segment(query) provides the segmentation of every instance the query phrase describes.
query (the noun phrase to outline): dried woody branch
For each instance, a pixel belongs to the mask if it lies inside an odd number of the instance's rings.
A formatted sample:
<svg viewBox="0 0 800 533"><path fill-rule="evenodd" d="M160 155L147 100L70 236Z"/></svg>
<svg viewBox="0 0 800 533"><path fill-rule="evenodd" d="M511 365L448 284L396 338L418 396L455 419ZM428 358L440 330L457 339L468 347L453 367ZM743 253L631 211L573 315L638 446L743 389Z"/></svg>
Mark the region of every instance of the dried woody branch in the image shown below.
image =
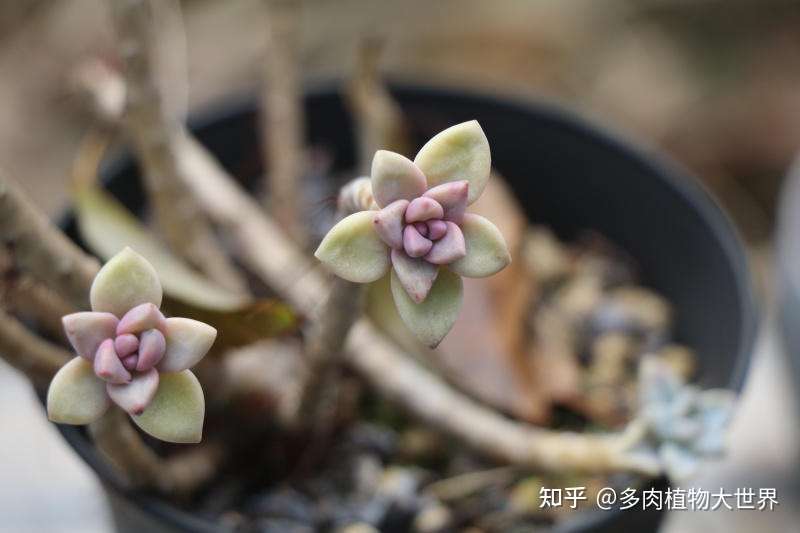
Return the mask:
<svg viewBox="0 0 800 533"><path fill-rule="evenodd" d="M88 308L88 289L99 267L98 262L93 258L82 253L66 236L54 230L48 218L34 207L30 202L8 179L0 174L0 235L17 269L32 276L53 289L76 308Z"/></svg>
<svg viewBox="0 0 800 533"><path fill-rule="evenodd" d="M170 119L162 103L162 96L154 80L152 59L155 52L155 38L149 1L143 0L112 0L113 18L118 35L118 47L124 63L126 98L124 121L126 132L132 141L141 164L144 179L159 227L169 246L195 267L223 286L241 292L245 287L242 276L235 269L217 242L209 222L188 193L183 179L179 176L174 147L174 138L181 130L179 122Z"/></svg>
<svg viewBox="0 0 800 533"><path fill-rule="evenodd" d="M541 469L598 472L626 471L656 476L661 468L656 460L636 456L627 450L637 439L639 427L635 425L622 433L596 435L549 430L510 420L455 390L415 362L388 340L365 318L359 318L351 330L344 345L344 359L377 390L416 417L448 432L478 450L505 462ZM176 155L184 176L191 176L188 185L202 207L234 244L240 260L283 298L313 321L324 314L331 286L326 277L261 208L256 201L231 178L213 157L194 139L187 134L179 136L176 145ZM358 203L368 201L363 186L350 187Z"/></svg>
<svg viewBox="0 0 800 533"><path fill-rule="evenodd" d="M359 150L359 172L365 175L369 174L372 157L377 150L384 149L407 154L410 148L402 111L387 89L380 76L379 69L379 61L383 46L383 42L376 38L363 40L359 45L354 72L347 86L346 98L351 111L357 123Z"/></svg>
<svg viewBox="0 0 800 533"><path fill-rule="evenodd" d="M262 140L265 171L263 192L270 211L275 219L300 246L306 245L307 232L301 216L303 199L300 181L303 173L303 159L304 133L302 92L299 85L298 59L299 31L301 2L297 0L262 0L266 19L266 42L261 103Z"/></svg>
<svg viewBox="0 0 800 533"><path fill-rule="evenodd" d="M346 360L378 390L421 419L447 431L483 452L510 463L548 469L570 469L598 472L624 470L653 474L660 468L655 462L641 461L625 452L632 436L627 434L600 436L547 430L512 421L482 406L452 388L417 364L387 340L366 319L362 318L354 324L345 344ZM299 259L295 269L288 268L301 254L276 226L262 214L249 196L230 180L215 181L223 176L215 172L203 172L197 150L189 145L182 158L198 160L191 163L198 171L194 176L193 189L201 202L231 235L243 252L242 261L289 302L303 312L315 316L321 309L321 300L328 291L309 291L308 287L324 287L326 281L319 271L309 271L300 282L293 272L307 268L307 259Z"/></svg>

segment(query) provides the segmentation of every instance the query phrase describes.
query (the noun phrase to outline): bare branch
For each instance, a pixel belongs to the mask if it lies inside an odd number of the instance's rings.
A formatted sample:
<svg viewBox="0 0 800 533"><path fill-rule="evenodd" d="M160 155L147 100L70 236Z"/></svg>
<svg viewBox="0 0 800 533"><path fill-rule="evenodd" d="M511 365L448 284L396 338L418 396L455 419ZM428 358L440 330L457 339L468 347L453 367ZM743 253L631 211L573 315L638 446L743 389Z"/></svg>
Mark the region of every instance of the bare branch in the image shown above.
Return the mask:
<svg viewBox="0 0 800 533"><path fill-rule="evenodd" d="M112 10L118 35L119 51L125 65L126 99L124 126L133 143L142 166L142 172L153 206L157 222L168 244L195 267L223 286L243 293L245 285L242 278L221 249L205 216L193 200L179 174L172 141L181 130L180 124L168 118L155 78L153 61L155 37L150 3L142 0L114 0Z"/></svg>
<svg viewBox="0 0 800 533"><path fill-rule="evenodd" d="M90 432L98 448L121 472L125 483L132 488L153 487L165 494L171 494L180 496L189 494L212 477L222 457L222 450L218 443L206 443L174 458L162 458L144 442L141 436L131 423L127 413L113 406L104 416L90 425Z"/></svg>
<svg viewBox="0 0 800 533"><path fill-rule="evenodd" d="M378 390L417 417L456 436L479 451L510 463L555 470L577 470L591 472L627 471L656 475L661 467L656 462L635 457L627 449L634 439L628 434L595 435L554 431L510 420L464 396L418 365L387 340L365 319L361 319L353 326L346 343L347 361ZM319 271L308 269L308 262L292 243L258 208L253 199L224 174L201 148L187 138L181 153L182 162L195 170L192 188L201 203L239 246L242 261L284 298L313 319L319 316L324 298L326 281ZM307 272L301 282L296 275L298 271Z"/></svg>
<svg viewBox="0 0 800 533"><path fill-rule="evenodd" d="M67 351L39 337L31 332L15 318L10 315L0 308L0 356L13 367L25 374L28 379L38 387L45 387L53 376L71 356Z"/></svg>
<svg viewBox="0 0 800 533"><path fill-rule="evenodd" d="M592 435L549 430L510 420L464 396L418 365L387 340L365 319L361 319L352 328L345 344L347 361L382 394L392 399L416 417L449 432L475 449L509 463L551 470L580 470L588 472L624 471L655 475L660 472L660 466L655 461L635 456L627 450L638 438L636 425L622 433ZM184 175L193 177L188 185L203 208L236 245L239 259L291 304L314 320L321 315L330 287L324 276L282 231L278 225L262 212L254 199L238 186L213 157L189 134L179 137L176 154ZM365 196L353 193L357 206Z"/></svg>
<svg viewBox="0 0 800 533"><path fill-rule="evenodd" d="M300 181L303 173L304 121L302 94L298 69L298 40L301 2L297 0L263 0L266 22L266 46L264 54L264 76L261 102L263 155L265 163L264 191L271 212L276 220L299 245L303 246L307 240L306 229L301 216L303 199Z"/></svg>
<svg viewBox="0 0 800 533"><path fill-rule="evenodd" d="M373 38L363 40L359 45L355 70L348 84L346 96L357 125L359 148L359 173L369 174L372 157L377 150L384 149L406 154L410 148L403 114L397 103L389 93L379 74L379 61L383 46L381 41Z"/></svg>
<svg viewBox="0 0 800 533"><path fill-rule="evenodd" d="M13 262L20 271L31 275L51 288L78 309L88 309L88 290L99 267L98 262L84 253L73 243L52 225L45 215L40 212L8 179L0 175L0 235L11 255Z"/></svg>

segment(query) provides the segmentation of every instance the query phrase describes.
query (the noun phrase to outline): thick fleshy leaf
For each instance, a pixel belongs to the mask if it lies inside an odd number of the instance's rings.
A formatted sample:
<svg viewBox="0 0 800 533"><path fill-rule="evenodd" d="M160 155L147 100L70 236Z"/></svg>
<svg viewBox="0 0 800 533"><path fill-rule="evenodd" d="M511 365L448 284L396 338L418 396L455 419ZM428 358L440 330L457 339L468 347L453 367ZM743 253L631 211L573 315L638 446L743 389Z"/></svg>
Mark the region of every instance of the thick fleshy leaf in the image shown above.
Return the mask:
<svg viewBox="0 0 800 533"><path fill-rule="evenodd" d="M152 329L142 333L136 368L137 372L143 372L152 368L160 362L164 356L166 351L166 340L164 335L159 329ZM216 336L216 330L215 330L214 339Z"/></svg>
<svg viewBox="0 0 800 533"><path fill-rule="evenodd" d="M388 246L394 249L400 249L403 245L403 237L404 215L409 203L407 200L402 199L391 203L376 213L373 220L377 233Z"/></svg>
<svg viewBox="0 0 800 533"><path fill-rule="evenodd" d="M111 259L126 246L130 246L145 257L154 266L166 294L184 303L205 309L220 311L240 309L250 301L247 296L222 288L189 266L168 249L110 194L93 185L83 185L76 190L75 197L79 228L82 236L93 251L105 259ZM151 300L141 300L137 303Z"/></svg>
<svg viewBox="0 0 800 533"><path fill-rule="evenodd" d="M123 367L130 372L134 371L138 365L139 357L138 353L134 353L124 357L120 357Z"/></svg>
<svg viewBox="0 0 800 533"><path fill-rule="evenodd" d="M162 288L155 269L145 258L128 247L126 247L106 263L97 274L90 289L90 300L93 311L102 311L109 312L118 317L122 317L130 310L140 304L150 303L159 308L162 300Z"/></svg>
<svg viewBox="0 0 800 533"><path fill-rule="evenodd" d="M88 424L100 418L109 407L110 401L106 392L105 383L94 375L92 364L82 357L76 357L64 365L55 375L48 390L47 399L47 409L48 417L52 422L67 424Z"/></svg>
<svg viewBox="0 0 800 533"><path fill-rule="evenodd" d="M473 214L465 214L461 227L466 246L466 256L450 264L450 268L455 272L463 276L477 278L491 276L503 269L511 262L511 257L504 238L498 228L486 218Z"/></svg>
<svg viewBox="0 0 800 533"><path fill-rule="evenodd" d="M409 204L405 214L405 222L410 223L421 221L425 221L433 219L442 219L444 212L442 207L435 199L424 197L420 197L412 200Z"/></svg>
<svg viewBox="0 0 800 533"><path fill-rule="evenodd" d="M141 415L131 417L134 422L144 431L154 437L164 441L176 443L198 443L202 438L202 433L205 411L204 395L200 384L192 372L188 370L176 373L164 373L160 375L160 382L155 396Z"/></svg>
<svg viewBox="0 0 800 533"><path fill-rule="evenodd" d="M403 231L403 248L406 254L413 258L421 257L427 254L433 246L432 242L421 234L413 224L408 224Z"/></svg>
<svg viewBox="0 0 800 533"><path fill-rule="evenodd" d="M392 250L392 261L393 269L402 285L414 302L419 303L425 300L437 276L439 269L438 267L420 258L413 258L409 256L402 250Z"/></svg>
<svg viewBox="0 0 800 533"><path fill-rule="evenodd" d="M390 266L389 249L380 237L374 226L375 211L363 211L350 215L337 223L324 238L314 255L338 276L349 281L360 283L365 283L375 281L384 275Z"/></svg>
<svg viewBox="0 0 800 533"><path fill-rule="evenodd" d="M124 358L133 354L139 349L139 340L137 336L132 334L124 334L117 336L114 340L114 347L116 352L119 357Z"/></svg>
<svg viewBox="0 0 800 533"><path fill-rule="evenodd" d="M147 330L155 328L164 330L165 322L165 318L156 305L149 303L145 303L137 306L128 311L120 320L116 330L117 335L122 335L130 333L137 334Z"/></svg>
<svg viewBox="0 0 800 533"><path fill-rule="evenodd" d="M378 150L375 154L372 162L371 175L371 180L373 196L376 202L380 207L384 207L400 199L411 200L422 195L427 188L426 178L422 171L409 159L399 154L384 150Z"/></svg>
<svg viewBox="0 0 800 533"><path fill-rule="evenodd" d="M396 272L392 270L391 285L392 293L398 312L405 323L418 339L431 348L435 348L451 329L459 313L463 297L463 284L460 276L445 268L441 268L436 280L426 298L422 303L416 304L408 294L399 279Z"/></svg>
<svg viewBox="0 0 800 533"><path fill-rule="evenodd" d="M467 206L467 202L469 189L469 182L465 180L443 183L430 189L423 195L437 201L443 207L444 213L443 218L460 225Z"/></svg>
<svg viewBox="0 0 800 533"><path fill-rule="evenodd" d="M433 244L432 248L425 257L426 260L437 265L446 265L466 256L466 250L464 237L459 227L455 224L447 221L447 230L444 236Z"/></svg>
<svg viewBox="0 0 800 533"><path fill-rule="evenodd" d="M110 339L106 339L100 346L97 351L94 361L94 372L97 377L107 382L117 384L130 382L131 378L131 374L124 366L114 348L114 341Z"/></svg>
<svg viewBox="0 0 800 533"><path fill-rule="evenodd" d="M482 193L490 176L491 160L489 144L485 134L477 121L473 120L453 126L439 133L432 138L421 148L414 161L427 178L428 185L432 188L443 183L465 180L469 183L468 192L468 204L474 203Z"/></svg>
<svg viewBox="0 0 800 533"><path fill-rule="evenodd" d="M413 224L416 229L420 234L421 235L427 238L428 236L429 231L428 224L425 222L415 222Z"/></svg>
<svg viewBox="0 0 800 533"><path fill-rule="evenodd" d="M67 337L77 354L89 360L93 360L97 349L104 340L115 336L118 319L113 314L105 312L77 312L62 317L62 323Z"/></svg>
<svg viewBox="0 0 800 533"><path fill-rule="evenodd" d="M431 220L426 223L428 231L426 235L430 240L437 240L442 238L446 234L447 230L447 225L445 221L441 220Z"/></svg>
<svg viewBox="0 0 800 533"><path fill-rule="evenodd" d="M248 297L221 287L199 273L173 254L128 211L113 196L93 185L83 185L77 189L75 196L79 227L82 236L92 250L105 259L111 258L125 246L129 245L148 259L156 269L164 289L163 309L173 316L182 316L204 321L219 329L220 333L216 346L233 347L248 345L259 340L273 337L295 331L299 323L296 313L287 305L273 299L252 300Z"/></svg>
<svg viewBox="0 0 800 533"><path fill-rule="evenodd" d="M171 317L166 320L165 336L166 340L166 351L157 369L162 372L176 372L190 368L196 364L204 357L215 341L217 334L217 330L208 324L187 318Z"/></svg>
<svg viewBox="0 0 800 533"><path fill-rule="evenodd" d="M159 373L156 369L152 368L148 371L135 374L130 383L120 384L115 384L107 383L106 388L107 392L112 401L131 415L139 415L143 413L154 397L158 388L159 382Z"/></svg>

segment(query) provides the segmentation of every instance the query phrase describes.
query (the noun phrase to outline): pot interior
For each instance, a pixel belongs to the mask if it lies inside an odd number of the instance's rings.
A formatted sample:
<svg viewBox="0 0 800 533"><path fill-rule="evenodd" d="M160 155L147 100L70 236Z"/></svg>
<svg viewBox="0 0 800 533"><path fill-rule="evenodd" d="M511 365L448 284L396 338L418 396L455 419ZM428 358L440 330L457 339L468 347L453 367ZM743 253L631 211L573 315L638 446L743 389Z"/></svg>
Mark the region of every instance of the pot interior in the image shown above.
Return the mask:
<svg viewBox="0 0 800 533"><path fill-rule="evenodd" d="M491 141L493 165L507 180L532 222L550 226L560 237L569 239L588 229L599 232L631 256L641 268L641 282L667 298L674 308L674 340L693 348L698 359L701 386L740 388L754 342L757 314L745 254L731 223L701 186L672 165L630 147L628 143L595 128L550 105L513 102L443 90L400 87L394 91L411 124L414 141L420 145L433 134L455 123L477 118ZM193 127L199 138L246 187L253 188L261 171L257 116L252 99L242 99L205 115ZM307 97L307 129L310 145L325 147L334 157L334 168L344 170L353 168L356 146L351 118L337 90L321 90ZM141 214L146 204L136 169L125 156L103 167L103 175L110 191L134 212ZM61 432L97 470L97 459L81 430L60 426ZM81 243L73 217L67 217L64 228L76 242Z"/></svg>

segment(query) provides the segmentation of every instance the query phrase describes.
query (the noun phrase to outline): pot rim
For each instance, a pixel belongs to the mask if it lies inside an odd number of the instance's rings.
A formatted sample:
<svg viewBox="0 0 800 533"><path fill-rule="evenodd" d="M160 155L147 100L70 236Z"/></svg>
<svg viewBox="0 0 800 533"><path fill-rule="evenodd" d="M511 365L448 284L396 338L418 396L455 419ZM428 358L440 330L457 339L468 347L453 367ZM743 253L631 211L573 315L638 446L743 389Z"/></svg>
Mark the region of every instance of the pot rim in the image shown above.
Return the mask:
<svg viewBox="0 0 800 533"><path fill-rule="evenodd" d="M741 392L748 369L760 322L759 307L747 257L737 229L706 187L683 166L648 145L593 117L569 107L565 103L537 95L535 100L502 92L489 92L455 86L396 83L390 79L390 91L398 96L413 95L417 98L447 99L463 105L478 105L507 112L511 111L533 116L557 129L568 130L575 135L584 137L606 149L619 153L632 163L676 190L699 214L721 244L733 271L741 302L742 327L739 333L739 351L729 385L737 393ZM124 481L91 443L84 428L57 424L57 429L78 454L97 474L103 486L122 498L128 500L143 512L174 528L202 532L217 532L226 530L224 525L180 508L158 497L126 488ZM210 103L197 115L189 119L189 130L198 130L253 109L254 93L248 92L230 95ZM624 512L635 512L614 509L602 512L596 510L579 513L556 527L556 531L587 531L607 524ZM124 151L108 156L101 166L100 173L104 181L131 162L130 152ZM305 93L306 99L337 94L341 91L341 81L314 82ZM656 488L666 488L669 482L664 476L649 482ZM71 215L68 211L61 219L62 227ZM46 391L36 391L43 404Z"/></svg>

